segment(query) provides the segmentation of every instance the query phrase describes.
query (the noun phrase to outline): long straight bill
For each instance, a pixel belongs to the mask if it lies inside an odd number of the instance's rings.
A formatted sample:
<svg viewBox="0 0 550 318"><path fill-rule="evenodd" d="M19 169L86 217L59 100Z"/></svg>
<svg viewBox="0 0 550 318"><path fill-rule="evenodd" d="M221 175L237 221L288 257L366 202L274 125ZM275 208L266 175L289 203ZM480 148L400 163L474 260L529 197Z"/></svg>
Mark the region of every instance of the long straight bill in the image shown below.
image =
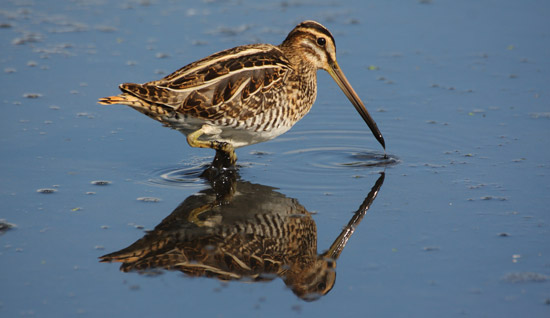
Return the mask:
<svg viewBox="0 0 550 318"><path fill-rule="evenodd" d="M329 73L351 102L368 126L375 137L385 150L385 142L383 137L375 122L366 109L363 103L358 96L341 70L336 61L334 61L329 69Z"/></svg>

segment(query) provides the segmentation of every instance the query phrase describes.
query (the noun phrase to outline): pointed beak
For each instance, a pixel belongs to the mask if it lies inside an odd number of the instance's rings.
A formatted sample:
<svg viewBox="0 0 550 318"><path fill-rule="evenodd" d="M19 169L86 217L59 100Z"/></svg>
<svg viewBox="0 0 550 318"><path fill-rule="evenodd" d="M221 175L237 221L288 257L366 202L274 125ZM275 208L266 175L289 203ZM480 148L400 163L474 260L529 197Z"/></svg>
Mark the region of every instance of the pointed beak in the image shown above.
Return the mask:
<svg viewBox="0 0 550 318"><path fill-rule="evenodd" d="M375 122L366 109L363 103L358 96L341 70L339 66L335 60L330 65L328 72L336 82L354 106L365 122L368 126L375 137L385 150L385 142L383 137Z"/></svg>

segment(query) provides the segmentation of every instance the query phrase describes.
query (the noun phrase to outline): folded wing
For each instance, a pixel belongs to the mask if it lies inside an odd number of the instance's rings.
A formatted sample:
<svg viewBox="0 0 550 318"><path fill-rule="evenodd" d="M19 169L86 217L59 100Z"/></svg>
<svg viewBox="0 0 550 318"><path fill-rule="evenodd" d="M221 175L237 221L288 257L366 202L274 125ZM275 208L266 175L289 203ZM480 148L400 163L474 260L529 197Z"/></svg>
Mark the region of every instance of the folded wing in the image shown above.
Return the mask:
<svg viewBox="0 0 550 318"><path fill-rule="evenodd" d="M271 103L264 103L265 99L281 88L285 78L292 71L281 50L274 46L263 44L256 44L236 48L220 52L186 66L160 80L141 84L128 83L120 85L121 90L149 102L170 108L180 113L204 119L215 120L223 117L232 112L238 112L231 118L236 118L244 116L243 112L253 113L263 108L270 107Z"/></svg>

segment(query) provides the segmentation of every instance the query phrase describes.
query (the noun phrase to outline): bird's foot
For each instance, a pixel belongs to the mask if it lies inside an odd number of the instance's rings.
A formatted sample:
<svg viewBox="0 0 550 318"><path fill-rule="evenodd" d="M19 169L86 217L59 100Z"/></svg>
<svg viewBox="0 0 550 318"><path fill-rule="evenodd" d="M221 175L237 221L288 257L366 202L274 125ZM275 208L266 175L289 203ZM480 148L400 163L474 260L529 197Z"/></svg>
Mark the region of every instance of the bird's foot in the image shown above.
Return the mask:
<svg viewBox="0 0 550 318"><path fill-rule="evenodd" d="M234 174L236 171L236 156L234 151L228 152L222 150L216 149L216 154L212 162L208 168L200 175L210 181L217 180L220 175L229 174Z"/></svg>
<svg viewBox="0 0 550 318"><path fill-rule="evenodd" d="M203 134L212 135L219 134L220 132L219 128L216 128L209 125L203 125L200 130L195 131L187 136L187 140L190 146L201 148L210 148L216 150L216 154L211 166L203 175L205 178L214 177L224 170L231 169L235 169L237 158L234 147L230 143L221 141L213 140L208 141L199 139Z"/></svg>

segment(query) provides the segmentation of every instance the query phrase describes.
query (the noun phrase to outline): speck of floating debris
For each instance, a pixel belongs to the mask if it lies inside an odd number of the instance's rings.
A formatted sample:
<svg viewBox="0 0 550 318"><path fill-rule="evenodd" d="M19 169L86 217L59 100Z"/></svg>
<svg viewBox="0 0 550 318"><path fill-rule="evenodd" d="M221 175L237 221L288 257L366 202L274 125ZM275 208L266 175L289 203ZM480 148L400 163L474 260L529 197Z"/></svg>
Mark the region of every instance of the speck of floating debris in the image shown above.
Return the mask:
<svg viewBox="0 0 550 318"><path fill-rule="evenodd" d="M545 275L540 273L532 272L513 272L507 274L502 277L502 280L507 282L514 283L522 283L541 282L545 282L549 280L550 276Z"/></svg>
<svg viewBox="0 0 550 318"><path fill-rule="evenodd" d="M39 188L41 189L37 189L36 192L45 194L49 194L57 192L57 190L52 188Z"/></svg>
<svg viewBox="0 0 550 318"><path fill-rule="evenodd" d="M170 57L170 55L166 53L160 52L159 52L155 54L155 57L159 59L162 59Z"/></svg>
<svg viewBox="0 0 550 318"><path fill-rule="evenodd" d="M75 115L78 117L85 117L89 119L93 119L96 117L93 114L85 112L80 112Z"/></svg>
<svg viewBox="0 0 550 318"><path fill-rule="evenodd" d="M160 198L152 197L138 197L137 199L138 201L147 202L154 202L152 203L160 202L161 200Z"/></svg>
<svg viewBox="0 0 550 318"><path fill-rule="evenodd" d="M489 196L483 196L479 198L482 200L491 200L506 201L508 200L507 197L493 196L487 195Z"/></svg>
<svg viewBox="0 0 550 318"><path fill-rule="evenodd" d="M116 27L108 25L98 25L94 27L96 28L95 29L101 32L115 32L119 30Z"/></svg>
<svg viewBox="0 0 550 318"><path fill-rule="evenodd" d="M536 118L534 119L543 118L550 118L550 112L538 112L536 113L531 113L529 114L531 118Z"/></svg>
<svg viewBox="0 0 550 318"><path fill-rule="evenodd" d="M11 229L16 227L16 225L11 223L9 223L4 219L0 219L0 235L3 234L7 231Z"/></svg>
<svg viewBox="0 0 550 318"><path fill-rule="evenodd" d="M112 182L111 181L103 180L94 180L96 181L92 181L91 184L99 186L104 186L112 184Z"/></svg>
<svg viewBox="0 0 550 318"><path fill-rule="evenodd" d="M15 45L21 45L29 43L34 43L42 41L43 37L42 34L38 33L26 33L21 37L19 37L12 40L12 44Z"/></svg>
<svg viewBox="0 0 550 318"><path fill-rule="evenodd" d="M438 251L441 249L437 246L427 246L423 248L423 250L429 252Z"/></svg>
<svg viewBox="0 0 550 318"><path fill-rule="evenodd" d="M24 93L23 96L25 98L34 99L42 97L42 94L36 93Z"/></svg>

